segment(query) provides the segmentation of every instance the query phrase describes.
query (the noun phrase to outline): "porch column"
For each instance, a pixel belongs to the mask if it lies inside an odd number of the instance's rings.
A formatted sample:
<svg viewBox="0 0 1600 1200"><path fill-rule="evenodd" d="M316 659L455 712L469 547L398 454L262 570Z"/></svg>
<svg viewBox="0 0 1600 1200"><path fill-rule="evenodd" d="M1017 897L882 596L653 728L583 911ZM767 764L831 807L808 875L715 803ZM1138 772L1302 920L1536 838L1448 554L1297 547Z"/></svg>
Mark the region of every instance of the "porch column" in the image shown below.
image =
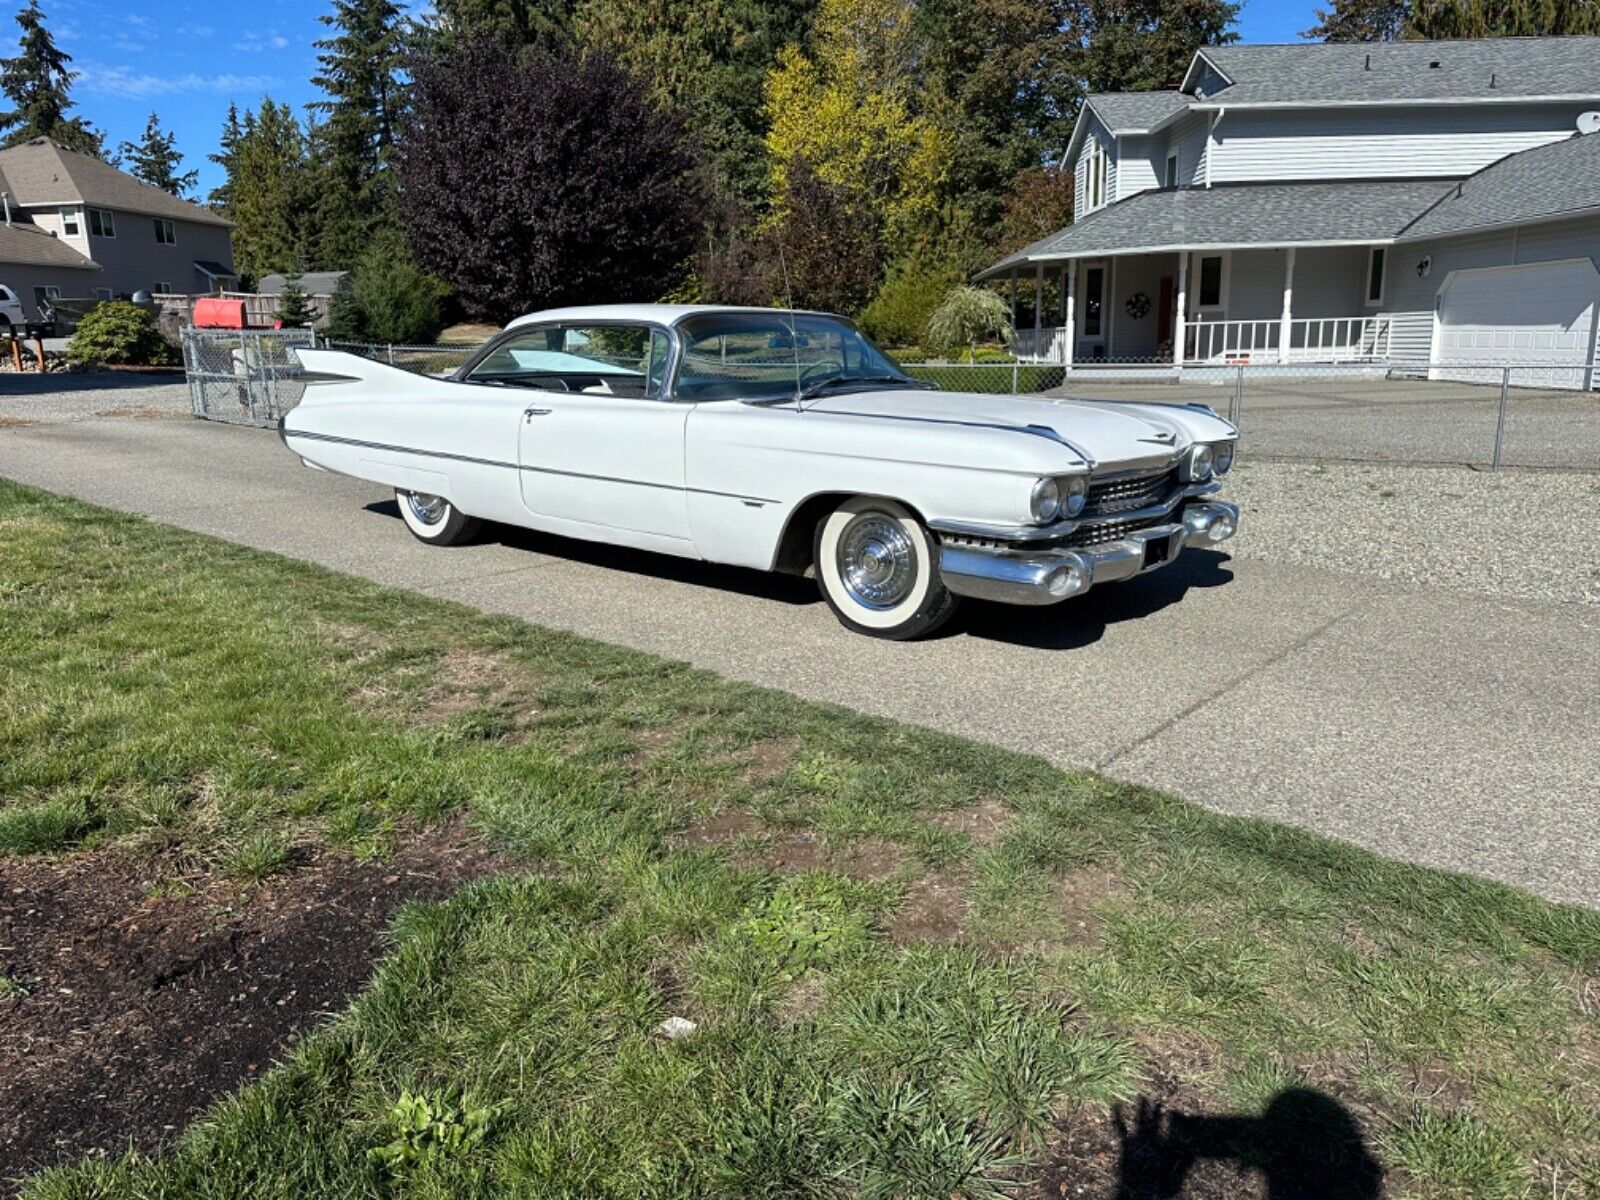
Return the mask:
<svg viewBox="0 0 1600 1200"><path fill-rule="evenodd" d="M1034 358L1043 362L1046 358L1042 332L1042 312L1044 277L1044 266L1042 261L1036 264L1034 295Z"/></svg>
<svg viewBox="0 0 1600 1200"><path fill-rule="evenodd" d="M1014 267L1011 274L1009 291L1010 305L1010 318L1013 329L1015 329L1018 314L1017 309L1017 299L1020 280L1020 267Z"/></svg>
<svg viewBox="0 0 1600 1200"><path fill-rule="evenodd" d="M1064 281L1064 318L1065 332L1064 365L1069 368L1073 365L1075 353L1075 292L1076 264L1075 260L1067 259L1063 267Z"/></svg>
<svg viewBox="0 0 1600 1200"><path fill-rule="evenodd" d="M1292 318L1293 281L1296 258L1296 249L1290 246L1286 251L1281 317L1279 328L1279 363L1288 363L1291 342Z"/></svg>
<svg viewBox="0 0 1600 1200"><path fill-rule="evenodd" d="M1183 363L1186 338L1187 298L1187 277L1189 253L1185 251L1179 253L1178 279L1174 318L1174 343L1173 352L1175 368L1181 371Z"/></svg>

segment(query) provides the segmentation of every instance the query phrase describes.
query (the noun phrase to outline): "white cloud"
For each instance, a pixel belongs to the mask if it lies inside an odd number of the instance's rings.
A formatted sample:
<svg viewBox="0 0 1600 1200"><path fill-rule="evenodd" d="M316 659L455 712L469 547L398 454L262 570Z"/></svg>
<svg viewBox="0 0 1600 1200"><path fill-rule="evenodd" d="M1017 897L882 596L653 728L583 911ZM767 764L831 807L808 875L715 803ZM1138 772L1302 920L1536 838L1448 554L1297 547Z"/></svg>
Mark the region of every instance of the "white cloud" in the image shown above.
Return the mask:
<svg viewBox="0 0 1600 1200"><path fill-rule="evenodd" d="M290 44L289 39L274 32L267 33L251 33L244 38L231 44L231 48L237 51L247 53L256 53L268 50L279 50L287 48Z"/></svg>
<svg viewBox="0 0 1600 1200"><path fill-rule="evenodd" d="M258 93L280 85L278 77L262 74L247 75L227 73L206 76L195 73L167 76L136 72L129 67L83 64L77 86L90 94L121 99L145 99L182 93Z"/></svg>

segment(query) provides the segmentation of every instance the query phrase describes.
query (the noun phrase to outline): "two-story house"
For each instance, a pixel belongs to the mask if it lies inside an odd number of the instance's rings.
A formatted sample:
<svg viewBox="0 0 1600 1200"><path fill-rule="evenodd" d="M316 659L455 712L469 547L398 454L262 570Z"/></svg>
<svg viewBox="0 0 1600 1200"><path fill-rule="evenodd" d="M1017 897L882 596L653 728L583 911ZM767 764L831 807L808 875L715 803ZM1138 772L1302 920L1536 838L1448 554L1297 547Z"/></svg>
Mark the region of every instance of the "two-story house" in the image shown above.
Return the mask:
<svg viewBox="0 0 1600 1200"><path fill-rule="evenodd" d="M0 228L0 283L8 284L23 302L30 318L37 317L39 304L58 296L107 299L132 296L135 292L201 294L234 284L230 222L210 210L145 183L92 156L71 151L44 137L0 151L0 199L5 221Z"/></svg>
<svg viewBox="0 0 1600 1200"><path fill-rule="evenodd" d="M981 272L980 279L1010 279L1014 304L1034 293L1018 339L1024 356L1071 365L1095 361L1162 360L1174 363L1386 361L1433 364L1438 375L1480 361L1572 364L1549 382L1595 387L1600 281L1600 37L1241 46L1202 48L1175 91L1090 95L1082 109L1062 164L1076 179L1075 223Z"/></svg>

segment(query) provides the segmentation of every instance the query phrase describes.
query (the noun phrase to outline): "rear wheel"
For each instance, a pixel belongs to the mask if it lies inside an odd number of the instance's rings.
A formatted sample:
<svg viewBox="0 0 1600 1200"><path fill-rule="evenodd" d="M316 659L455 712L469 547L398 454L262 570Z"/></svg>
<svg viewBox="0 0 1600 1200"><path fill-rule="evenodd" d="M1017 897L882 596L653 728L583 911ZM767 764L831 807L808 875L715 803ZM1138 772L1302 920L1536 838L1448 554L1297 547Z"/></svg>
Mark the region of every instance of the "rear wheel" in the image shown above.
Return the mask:
<svg viewBox="0 0 1600 1200"><path fill-rule="evenodd" d="M479 527L478 520L462 513L443 497L428 494L397 490L396 495L402 517L411 533L425 543L444 546L460 544L469 540L475 535Z"/></svg>
<svg viewBox="0 0 1600 1200"><path fill-rule="evenodd" d="M821 593L842 623L854 631L885 639L906 640L930 634L946 622L956 609L959 599L945 588L939 575L937 543L920 521L904 507L887 499L858 497L842 504L819 523L814 540L814 563Z"/></svg>

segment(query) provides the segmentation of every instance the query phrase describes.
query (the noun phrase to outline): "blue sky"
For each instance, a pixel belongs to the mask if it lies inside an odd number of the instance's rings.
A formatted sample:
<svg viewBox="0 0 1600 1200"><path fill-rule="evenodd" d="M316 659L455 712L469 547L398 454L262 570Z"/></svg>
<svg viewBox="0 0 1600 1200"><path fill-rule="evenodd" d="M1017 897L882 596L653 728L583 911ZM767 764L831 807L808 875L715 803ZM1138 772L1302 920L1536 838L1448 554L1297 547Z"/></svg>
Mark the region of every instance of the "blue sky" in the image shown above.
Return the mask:
<svg viewBox="0 0 1600 1200"><path fill-rule="evenodd" d="M105 132L109 147L138 138L151 111L159 113L163 126L175 133L187 168L198 168L202 196L220 181L220 171L205 156L214 150L229 102L253 108L266 93L299 107L316 97L309 80L316 66L313 44L326 30L317 18L331 7L326 0L212 0L40 0L48 25L81 74L73 89L78 112ZM1245 0L1239 28L1246 42L1291 41L1314 20L1312 0ZM16 27L6 23L0 30L0 54L14 53Z"/></svg>

